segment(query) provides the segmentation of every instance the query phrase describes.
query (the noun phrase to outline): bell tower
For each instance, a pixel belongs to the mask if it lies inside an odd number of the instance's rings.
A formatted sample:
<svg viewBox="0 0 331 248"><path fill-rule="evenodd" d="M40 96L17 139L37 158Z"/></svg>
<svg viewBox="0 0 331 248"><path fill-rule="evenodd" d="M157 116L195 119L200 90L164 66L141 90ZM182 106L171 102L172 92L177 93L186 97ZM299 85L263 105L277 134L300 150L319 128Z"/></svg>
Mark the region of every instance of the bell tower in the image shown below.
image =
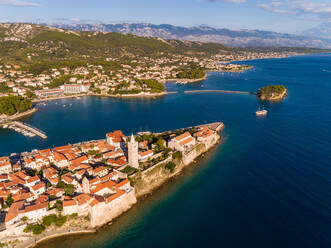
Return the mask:
<svg viewBox="0 0 331 248"><path fill-rule="evenodd" d="M138 141L137 143L132 133L130 141L128 143L128 153L129 165L132 167L137 168L139 167L138 158Z"/></svg>

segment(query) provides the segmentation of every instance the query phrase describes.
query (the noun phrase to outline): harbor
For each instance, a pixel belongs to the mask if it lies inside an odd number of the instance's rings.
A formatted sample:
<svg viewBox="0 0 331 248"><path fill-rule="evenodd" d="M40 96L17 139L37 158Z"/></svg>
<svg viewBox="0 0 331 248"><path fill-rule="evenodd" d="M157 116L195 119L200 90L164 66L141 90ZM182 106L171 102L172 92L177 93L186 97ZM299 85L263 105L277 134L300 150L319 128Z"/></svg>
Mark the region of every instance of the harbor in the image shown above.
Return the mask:
<svg viewBox="0 0 331 248"><path fill-rule="evenodd" d="M43 139L47 139L47 135L42 131L37 128L25 123L17 121L12 121L5 119L1 119L0 122L1 127L5 129L9 129L17 132L27 137L33 138L37 136Z"/></svg>

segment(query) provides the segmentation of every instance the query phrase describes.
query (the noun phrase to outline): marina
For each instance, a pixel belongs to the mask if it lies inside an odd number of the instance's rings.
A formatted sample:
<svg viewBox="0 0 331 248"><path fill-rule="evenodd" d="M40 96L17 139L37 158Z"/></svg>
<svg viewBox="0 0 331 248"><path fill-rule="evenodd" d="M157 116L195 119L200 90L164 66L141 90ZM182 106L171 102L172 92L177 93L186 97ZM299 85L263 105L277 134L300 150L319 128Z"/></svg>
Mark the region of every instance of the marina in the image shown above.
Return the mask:
<svg viewBox="0 0 331 248"><path fill-rule="evenodd" d="M38 129L37 128L25 123L17 121L9 121L5 122L3 119L1 123L3 129L9 129L17 132L27 137L33 138L37 136L43 139L47 139L47 135L42 131Z"/></svg>

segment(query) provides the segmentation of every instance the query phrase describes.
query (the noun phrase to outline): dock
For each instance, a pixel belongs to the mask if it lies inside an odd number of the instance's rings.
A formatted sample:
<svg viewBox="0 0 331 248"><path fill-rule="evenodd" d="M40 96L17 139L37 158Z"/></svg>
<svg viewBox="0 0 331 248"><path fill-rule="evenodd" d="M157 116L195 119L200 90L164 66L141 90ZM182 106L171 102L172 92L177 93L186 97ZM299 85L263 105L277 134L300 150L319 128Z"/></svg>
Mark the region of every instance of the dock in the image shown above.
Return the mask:
<svg viewBox="0 0 331 248"><path fill-rule="evenodd" d="M230 93L245 94L257 94L254 92L250 92L240 91L224 90L195 90L191 91L184 91L184 93L197 93L212 92Z"/></svg>
<svg viewBox="0 0 331 248"><path fill-rule="evenodd" d="M223 122L216 122L212 123L209 123L201 125L195 126L193 127L206 127L217 132L221 131L225 127Z"/></svg>
<svg viewBox="0 0 331 248"><path fill-rule="evenodd" d="M19 127L26 130L31 132L32 133L33 133L38 136L44 139L48 139L47 138L46 134L42 131L38 129L35 127L31 126L28 124L16 121L15 121L12 123Z"/></svg>
<svg viewBox="0 0 331 248"><path fill-rule="evenodd" d="M37 136L38 136L44 139L47 139L47 135L42 131L37 128L25 123L17 121L8 121L10 122L3 123L2 126L3 128L7 128L12 129L26 136L32 137Z"/></svg>

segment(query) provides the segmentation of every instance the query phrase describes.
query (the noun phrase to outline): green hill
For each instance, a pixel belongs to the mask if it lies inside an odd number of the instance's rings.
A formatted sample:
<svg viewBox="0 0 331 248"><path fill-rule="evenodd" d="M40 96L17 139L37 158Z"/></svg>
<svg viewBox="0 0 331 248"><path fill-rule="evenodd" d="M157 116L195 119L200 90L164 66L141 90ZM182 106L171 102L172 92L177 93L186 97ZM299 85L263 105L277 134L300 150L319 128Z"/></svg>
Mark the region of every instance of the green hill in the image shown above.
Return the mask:
<svg viewBox="0 0 331 248"><path fill-rule="evenodd" d="M65 30L31 24L0 24L0 55L2 62L7 62L23 64L32 64L37 62L52 61L78 60L85 59L103 59L108 57L115 58L135 57L144 56L162 57L173 54L185 54L197 56L202 56L215 54L224 51L230 51L231 48L218 44L210 43L192 42L173 40L163 40L159 38L149 37L142 37L129 34L93 32Z"/></svg>

